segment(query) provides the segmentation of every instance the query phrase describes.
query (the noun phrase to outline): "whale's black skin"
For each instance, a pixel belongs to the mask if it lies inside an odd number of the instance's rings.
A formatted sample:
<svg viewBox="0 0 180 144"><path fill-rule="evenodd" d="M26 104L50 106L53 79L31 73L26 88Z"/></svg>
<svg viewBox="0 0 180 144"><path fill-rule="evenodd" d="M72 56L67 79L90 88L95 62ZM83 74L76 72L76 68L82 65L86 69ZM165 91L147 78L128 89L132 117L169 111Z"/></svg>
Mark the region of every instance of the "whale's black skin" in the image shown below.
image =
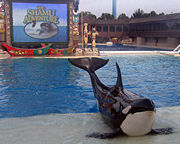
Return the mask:
<svg viewBox="0 0 180 144"><path fill-rule="evenodd" d="M123 88L122 80L121 75L120 69L117 63L116 63L118 78L117 76L117 81L115 86L111 87L106 86L100 81L95 73L96 70L102 67L107 64L109 60L106 60L98 58L76 58L72 59L68 59L71 64L82 69L86 70L89 74L91 79L92 85L94 92L95 98L97 99L99 111L106 123L111 126L114 130L113 132L103 134L95 133L88 135L88 137L103 138L110 138L115 136L119 134L125 134L121 128L120 127L123 122L129 114L141 113L142 112L150 111L154 112L155 110L155 106L152 100L145 98L143 98ZM157 134L164 134L171 133L173 129L159 129L157 130L152 130L148 133Z"/></svg>

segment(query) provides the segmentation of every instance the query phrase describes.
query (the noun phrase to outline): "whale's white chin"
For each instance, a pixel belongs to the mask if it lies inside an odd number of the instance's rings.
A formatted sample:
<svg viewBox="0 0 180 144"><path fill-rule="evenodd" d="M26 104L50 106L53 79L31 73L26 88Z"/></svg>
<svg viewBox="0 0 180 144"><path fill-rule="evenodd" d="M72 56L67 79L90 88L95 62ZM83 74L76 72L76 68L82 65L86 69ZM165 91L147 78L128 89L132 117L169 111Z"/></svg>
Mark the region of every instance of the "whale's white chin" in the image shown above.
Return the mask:
<svg viewBox="0 0 180 144"><path fill-rule="evenodd" d="M147 134L151 131L153 123L154 123L155 117L155 112L153 111L147 111L143 112L139 112L132 114L128 114L124 121L123 122L120 127L124 133L128 135L129 136L141 136Z"/></svg>

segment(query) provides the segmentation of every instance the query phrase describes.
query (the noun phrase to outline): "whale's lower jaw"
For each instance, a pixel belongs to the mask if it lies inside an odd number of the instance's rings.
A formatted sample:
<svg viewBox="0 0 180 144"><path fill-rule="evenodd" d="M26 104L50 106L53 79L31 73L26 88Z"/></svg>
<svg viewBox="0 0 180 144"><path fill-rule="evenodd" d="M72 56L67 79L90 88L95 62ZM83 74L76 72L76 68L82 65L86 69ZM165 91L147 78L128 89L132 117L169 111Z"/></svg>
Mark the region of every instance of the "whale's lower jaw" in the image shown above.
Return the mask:
<svg viewBox="0 0 180 144"><path fill-rule="evenodd" d="M155 117L155 112L153 111L147 111L143 112L139 112L132 114L128 114L124 121L123 122L120 127L124 133L128 135L129 136L141 136L147 134L151 131L153 123L154 123Z"/></svg>

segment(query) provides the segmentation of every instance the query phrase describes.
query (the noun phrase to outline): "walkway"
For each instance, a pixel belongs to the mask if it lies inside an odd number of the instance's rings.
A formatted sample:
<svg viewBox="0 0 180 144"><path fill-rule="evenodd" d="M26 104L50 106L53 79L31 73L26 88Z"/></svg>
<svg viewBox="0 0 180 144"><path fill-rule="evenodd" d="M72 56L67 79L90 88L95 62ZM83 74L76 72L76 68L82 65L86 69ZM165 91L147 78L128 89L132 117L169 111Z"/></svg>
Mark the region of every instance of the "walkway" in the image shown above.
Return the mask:
<svg viewBox="0 0 180 144"><path fill-rule="evenodd" d="M7 51L2 51L4 50L0 49L0 59L4 59L10 57L10 56Z"/></svg>

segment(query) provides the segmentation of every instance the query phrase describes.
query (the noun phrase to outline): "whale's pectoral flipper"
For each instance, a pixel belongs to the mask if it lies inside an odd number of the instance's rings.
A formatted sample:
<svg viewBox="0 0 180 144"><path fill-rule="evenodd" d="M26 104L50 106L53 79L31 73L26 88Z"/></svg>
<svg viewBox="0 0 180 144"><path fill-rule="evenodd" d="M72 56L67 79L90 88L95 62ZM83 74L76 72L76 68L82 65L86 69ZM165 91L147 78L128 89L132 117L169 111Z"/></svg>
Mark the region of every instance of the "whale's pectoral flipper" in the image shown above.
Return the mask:
<svg viewBox="0 0 180 144"><path fill-rule="evenodd" d="M118 135L125 135L122 130L123 129L119 128L110 133L102 133L104 134L100 133L94 133L87 135L86 136L86 137L90 137L102 139L112 138Z"/></svg>
<svg viewBox="0 0 180 144"><path fill-rule="evenodd" d="M148 134L162 134L163 135L170 134L174 133L173 128L160 128L158 129L152 129L150 133Z"/></svg>

